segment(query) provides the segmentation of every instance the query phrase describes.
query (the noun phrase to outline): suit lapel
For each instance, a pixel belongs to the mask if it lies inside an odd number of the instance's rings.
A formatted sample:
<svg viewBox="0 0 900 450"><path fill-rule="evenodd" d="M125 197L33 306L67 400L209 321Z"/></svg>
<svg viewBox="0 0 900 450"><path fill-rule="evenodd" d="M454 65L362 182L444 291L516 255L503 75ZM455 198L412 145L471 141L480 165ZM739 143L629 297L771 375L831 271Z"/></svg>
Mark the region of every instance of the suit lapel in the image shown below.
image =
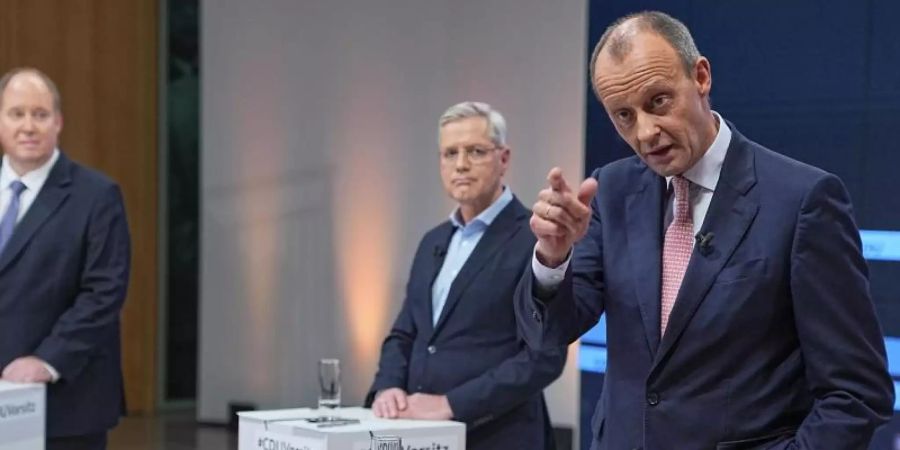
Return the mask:
<svg viewBox="0 0 900 450"><path fill-rule="evenodd" d="M655 355L659 342L661 265L662 215L664 184L664 179L648 169L641 175L644 180L642 189L626 197L626 234L628 253L640 311L649 351L651 355Z"/></svg>
<svg viewBox="0 0 900 450"><path fill-rule="evenodd" d="M657 364L670 351L704 299L715 279L745 235L755 217L759 207L758 202L746 195L756 182L753 154L748 141L729 123L733 133L732 140L724 162L721 175L702 227L702 233L714 233L710 251L705 255L695 249L692 255L668 323L667 331L660 344L659 352L656 359Z"/></svg>
<svg viewBox="0 0 900 450"><path fill-rule="evenodd" d="M0 273L4 270L22 250L41 226L59 207L69 196L71 181L71 163L61 152L59 157L50 172L47 179L34 201L21 221L17 224L9 241L0 256Z"/></svg>
<svg viewBox="0 0 900 450"><path fill-rule="evenodd" d="M425 329L425 335L430 336L433 331L433 302L432 287L436 278L438 275L446 257L446 253L455 228L450 221L446 221L438 230L435 235L432 245L434 249L433 257L429 259L431 266L424 272L429 275L427 286L425 286L427 300L426 304L427 316L423 322Z"/></svg>
<svg viewBox="0 0 900 450"><path fill-rule="evenodd" d="M473 252L466 261L451 285L448 296L434 330L432 337L438 333L461 298L463 293L479 273L484 265L493 258L495 254L503 248L507 241L517 233L521 227L519 219L526 215L527 211L515 197L495 219L485 232L484 236L480 239Z"/></svg>

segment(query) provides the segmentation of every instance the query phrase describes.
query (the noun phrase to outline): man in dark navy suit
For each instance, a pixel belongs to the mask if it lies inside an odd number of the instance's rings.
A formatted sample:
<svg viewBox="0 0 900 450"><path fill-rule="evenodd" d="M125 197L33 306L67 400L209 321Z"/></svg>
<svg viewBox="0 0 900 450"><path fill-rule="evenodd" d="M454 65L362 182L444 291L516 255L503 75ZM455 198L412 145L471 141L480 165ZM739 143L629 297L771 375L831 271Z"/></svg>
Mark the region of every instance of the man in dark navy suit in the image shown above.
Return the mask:
<svg viewBox="0 0 900 450"><path fill-rule="evenodd" d="M61 103L57 88L48 77L36 69L15 69L0 79L0 143L4 152L0 172L0 364L4 381L47 383L47 450L93 450L106 448L106 435L124 411L123 384L121 372L119 318L129 274L130 244L122 197L117 185L101 174L73 162L58 150L57 143L62 126Z"/></svg>
<svg viewBox="0 0 900 450"><path fill-rule="evenodd" d="M709 61L700 55L685 25L663 13L645 12L619 19L600 39L591 62L592 85L616 129L637 155L600 167L580 186L570 189L557 168L550 171L548 188L540 192L530 223L538 241L531 267L524 274L516 295L517 317L527 343L535 349L570 343L607 314L608 369L593 421L593 449L764 449L865 450L876 427L892 415L893 387L886 368L883 340L869 294L867 271L848 194L838 177L773 152L751 141L710 108L711 70Z"/></svg>
<svg viewBox="0 0 900 450"><path fill-rule="evenodd" d="M506 125L502 116L485 103L467 102L450 107L439 120L439 156L441 176L446 192L459 204L448 220L428 232L422 240L415 255L403 306L383 346L378 370L368 400L376 416L389 418L452 419L467 423L467 449L537 449L554 448L551 427L541 391L561 373L565 362L566 345L538 350L528 349L518 336L512 296L523 268L529 263L536 240L528 228L528 211L502 182L512 154L506 143Z"/></svg>

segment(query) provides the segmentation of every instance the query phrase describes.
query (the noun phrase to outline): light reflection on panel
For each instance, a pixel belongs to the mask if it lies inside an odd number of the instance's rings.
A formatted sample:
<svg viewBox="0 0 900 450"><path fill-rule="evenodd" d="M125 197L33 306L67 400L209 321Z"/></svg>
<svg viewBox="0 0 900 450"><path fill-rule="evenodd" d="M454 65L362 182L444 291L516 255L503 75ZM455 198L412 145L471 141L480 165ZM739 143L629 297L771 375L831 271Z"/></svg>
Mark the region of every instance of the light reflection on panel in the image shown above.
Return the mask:
<svg viewBox="0 0 900 450"><path fill-rule="evenodd" d="M589 344L606 345L606 315L603 314L597 324L581 337L581 342Z"/></svg>
<svg viewBox="0 0 900 450"><path fill-rule="evenodd" d="M896 337L885 337L885 344L888 362L889 371L892 376L896 378L900 378L900 338Z"/></svg>
<svg viewBox="0 0 900 450"><path fill-rule="evenodd" d="M896 393L900 392L900 382L896 381L894 381L895 400L894 407L894 411L900 411L900 396L896 395Z"/></svg>
<svg viewBox="0 0 900 450"><path fill-rule="evenodd" d="M900 261L900 231L870 230L860 230L864 256L867 260L890 261Z"/></svg>
<svg viewBox="0 0 900 450"><path fill-rule="evenodd" d="M578 359L579 357L579 370L596 373L605 373L607 362L607 351L606 347L601 347L590 345L583 345L579 350Z"/></svg>

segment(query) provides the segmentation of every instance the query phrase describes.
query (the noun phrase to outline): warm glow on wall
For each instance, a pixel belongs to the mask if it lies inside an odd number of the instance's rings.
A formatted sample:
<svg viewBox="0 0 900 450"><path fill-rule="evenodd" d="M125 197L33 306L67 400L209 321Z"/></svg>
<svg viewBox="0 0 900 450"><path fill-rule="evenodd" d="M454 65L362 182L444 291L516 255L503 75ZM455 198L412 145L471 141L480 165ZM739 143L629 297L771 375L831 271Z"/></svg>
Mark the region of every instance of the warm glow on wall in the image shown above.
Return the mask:
<svg viewBox="0 0 900 450"><path fill-rule="evenodd" d="M242 297L247 300L241 303L244 310L242 316L250 329L258 331L246 335L247 361L241 362L249 367L270 367L274 359L273 335L269 330L273 321L273 315L278 298L276 273L277 273L276 237L280 235L277 222L271 221L262 226L258 224L237 235L241 268L240 275L244 277ZM255 392L265 391L274 382L270 378L273 372L266 370L255 370L248 373L252 376L248 381ZM255 209L268 207L252 201L252 197L248 196L240 201L244 209L251 218Z"/></svg>
<svg viewBox="0 0 900 450"><path fill-rule="evenodd" d="M385 208L377 202L363 202L353 203L339 203L335 214L342 219L336 221L340 291L344 300L344 313L349 335L350 351L354 360L363 368L375 368L384 331L383 324L391 320L387 316L391 300L390 281L392 277L390 257L393 244L391 240L391 218Z"/></svg>
<svg viewBox="0 0 900 450"><path fill-rule="evenodd" d="M377 365L381 342L384 338L384 324L393 322L388 315L394 300L391 283L395 270L394 251L396 246L398 205L390 199L396 198L397 179L390 170L396 170L398 141L394 132L399 126L379 107L390 102L379 89L365 89L367 82L347 84L348 91L336 114L343 125L335 128L349 131L335 138L340 154L333 154L334 164L340 169L335 180L334 218L337 264L340 270L337 277L339 294L343 300L344 322L349 328L349 351L360 369L374 371ZM370 69L367 78L384 79Z"/></svg>

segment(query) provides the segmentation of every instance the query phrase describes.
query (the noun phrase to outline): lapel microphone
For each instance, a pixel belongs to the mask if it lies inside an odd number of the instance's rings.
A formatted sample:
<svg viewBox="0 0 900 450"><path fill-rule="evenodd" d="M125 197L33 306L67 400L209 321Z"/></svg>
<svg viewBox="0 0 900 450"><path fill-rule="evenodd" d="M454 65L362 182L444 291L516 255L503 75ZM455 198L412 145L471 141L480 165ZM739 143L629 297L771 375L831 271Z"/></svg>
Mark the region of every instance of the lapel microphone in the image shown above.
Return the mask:
<svg viewBox="0 0 900 450"><path fill-rule="evenodd" d="M434 249L433 250L433 255L435 259L441 259L445 257L447 250L442 247L439 245L435 245Z"/></svg>
<svg viewBox="0 0 900 450"><path fill-rule="evenodd" d="M696 245L700 254L704 256L708 256L713 251L712 242L714 237L714 233L710 231L704 233L702 232L698 232L695 237Z"/></svg>

